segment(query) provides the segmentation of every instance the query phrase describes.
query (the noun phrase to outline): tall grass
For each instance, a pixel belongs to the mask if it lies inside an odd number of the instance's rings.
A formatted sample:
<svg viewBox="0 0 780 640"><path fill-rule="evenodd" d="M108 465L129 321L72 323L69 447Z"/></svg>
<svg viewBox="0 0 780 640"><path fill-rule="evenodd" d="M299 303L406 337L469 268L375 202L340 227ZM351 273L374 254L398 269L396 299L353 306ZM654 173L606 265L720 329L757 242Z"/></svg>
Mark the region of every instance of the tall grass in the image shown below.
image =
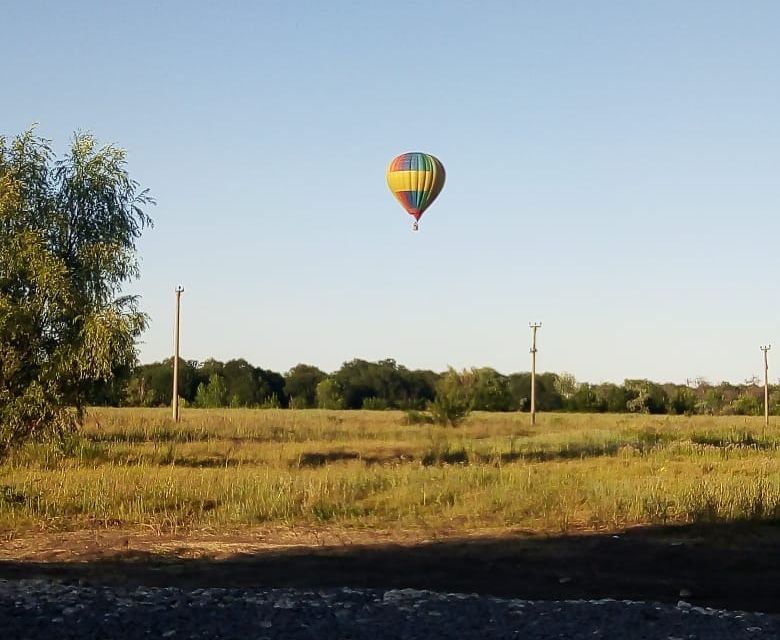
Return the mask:
<svg viewBox="0 0 780 640"><path fill-rule="evenodd" d="M780 433L773 427L763 436L760 419L542 414L534 431L529 428L527 416L516 414L474 414L458 429L429 425L407 425L401 412L344 412L253 410L184 410L182 423L173 425L162 410L93 410L84 429L60 450L40 445L20 450L0 468L0 531L26 528L137 527L162 532L197 528L224 529L256 524L392 528L419 527L460 531L499 527L561 532L594 529L613 529L641 523L678 523L777 519L780 515Z"/></svg>

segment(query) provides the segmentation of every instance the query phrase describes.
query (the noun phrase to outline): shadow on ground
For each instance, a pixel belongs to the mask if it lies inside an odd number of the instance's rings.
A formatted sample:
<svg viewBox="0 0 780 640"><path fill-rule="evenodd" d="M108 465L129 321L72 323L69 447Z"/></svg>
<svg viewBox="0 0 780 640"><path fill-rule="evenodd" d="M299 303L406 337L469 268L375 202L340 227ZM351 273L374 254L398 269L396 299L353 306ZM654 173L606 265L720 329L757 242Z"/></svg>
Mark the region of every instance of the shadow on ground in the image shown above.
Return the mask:
<svg viewBox="0 0 780 640"><path fill-rule="evenodd" d="M214 587L332 587L411 588L535 599L608 598L676 602L681 599L701 606L780 613L780 523L740 523L708 526L635 528L622 533L554 536L513 535L432 542L408 545L385 544L271 549L217 559L185 559L143 552L123 552L118 549L106 557L76 562L48 562L0 561L0 579L47 578L113 585L177 586L187 588Z"/></svg>

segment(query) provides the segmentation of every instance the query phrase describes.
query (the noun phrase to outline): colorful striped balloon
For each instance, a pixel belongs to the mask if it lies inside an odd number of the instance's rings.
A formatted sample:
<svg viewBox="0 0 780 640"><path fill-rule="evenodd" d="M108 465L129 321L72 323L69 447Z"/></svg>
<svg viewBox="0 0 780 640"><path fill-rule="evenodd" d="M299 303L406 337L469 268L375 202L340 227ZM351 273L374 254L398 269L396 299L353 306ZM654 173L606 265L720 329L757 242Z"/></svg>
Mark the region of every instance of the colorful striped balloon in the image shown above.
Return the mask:
<svg viewBox="0 0 780 640"><path fill-rule="evenodd" d="M387 172L387 180L390 190L404 208L416 220L412 228L417 231L419 218L433 202L442 190L445 179L445 171L441 162L432 155L418 152L412 152L400 155L390 162Z"/></svg>

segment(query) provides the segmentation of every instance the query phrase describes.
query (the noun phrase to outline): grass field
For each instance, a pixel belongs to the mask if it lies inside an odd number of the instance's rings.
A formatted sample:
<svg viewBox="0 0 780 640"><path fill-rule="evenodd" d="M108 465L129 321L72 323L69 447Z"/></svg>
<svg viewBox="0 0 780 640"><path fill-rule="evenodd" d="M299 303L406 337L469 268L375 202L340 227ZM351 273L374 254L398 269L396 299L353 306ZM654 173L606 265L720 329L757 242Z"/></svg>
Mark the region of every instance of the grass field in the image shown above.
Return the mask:
<svg viewBox="0 0 780 640"><path fill-rule="evenodd" d="M100 528L149 529L161 533L194 530L225 531L253 525L342 527L346 529L419 529L456 533L488 528L552 532L617 529L642 523L679 523L771 519L780 517L780 432L774 425L764 434L762 418L616 415L540 414L536 429L530 430L527 414L474 414L459 428L406 424L403 412L349 412L257 410L184 410L181 424L173 425L166 409L101 409L91 411L83 432L69 441L64 453L43 444L17 451L0 469L0 530L9 535L26 530Z"/></svg>

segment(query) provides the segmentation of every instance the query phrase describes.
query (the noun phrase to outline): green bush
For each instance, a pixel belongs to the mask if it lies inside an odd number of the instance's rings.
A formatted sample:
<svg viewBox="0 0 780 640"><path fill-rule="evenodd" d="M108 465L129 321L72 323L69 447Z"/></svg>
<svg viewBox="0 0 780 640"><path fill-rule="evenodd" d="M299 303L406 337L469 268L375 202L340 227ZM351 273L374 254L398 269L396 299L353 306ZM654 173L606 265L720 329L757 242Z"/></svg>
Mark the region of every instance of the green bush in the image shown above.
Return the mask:
<svg viewBox="0 0 780 640"><path fill-rule="evenodd" d="M460 373L451 368L439 380L436 385L436 398L428 407L434 421L438 424L447 425L455 427L459 424L468 416L472 409L473 403L471 388L472 377L470 373L465 371Z"/></svg>

